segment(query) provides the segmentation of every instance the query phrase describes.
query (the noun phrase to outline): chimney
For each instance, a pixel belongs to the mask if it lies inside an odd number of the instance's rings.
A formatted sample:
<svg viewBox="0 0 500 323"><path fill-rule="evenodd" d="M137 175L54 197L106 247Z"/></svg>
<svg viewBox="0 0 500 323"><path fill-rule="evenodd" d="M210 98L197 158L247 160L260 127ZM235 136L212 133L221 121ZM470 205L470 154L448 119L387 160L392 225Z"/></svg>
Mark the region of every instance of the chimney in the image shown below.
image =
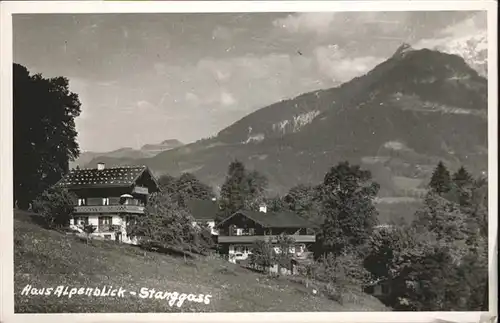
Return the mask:
<svg viewBox="0 0 500 323"><path fill-rule="evenodd" d="M99 162L97 165L97 170L104 170L105 168L105 163Z"/></svg>
<svg viewBox="0 0 500 323"><path fill-rule="evenodd" d="M261 204L259 208L259 211L265 213L267 213L267 205L263 204Z"/></svg>

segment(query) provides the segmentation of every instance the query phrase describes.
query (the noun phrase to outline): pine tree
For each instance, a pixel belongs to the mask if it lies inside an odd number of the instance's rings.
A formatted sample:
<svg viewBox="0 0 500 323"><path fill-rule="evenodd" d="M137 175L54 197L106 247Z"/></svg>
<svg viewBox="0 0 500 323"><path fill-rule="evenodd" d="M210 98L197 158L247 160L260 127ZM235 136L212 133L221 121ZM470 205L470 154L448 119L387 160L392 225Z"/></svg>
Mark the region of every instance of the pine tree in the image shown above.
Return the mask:
<svg viewBox="0 0 500 323"><path fill-rule="evenodd" d="M442 162L440 161L434 171L431 178L429 185L430 189L435 193L441 195L450 191L451 187L451 177L449 172Z"/></svg>
<svg viewBox="0 0 500 323"><path fill-rule="evenodd" d="M471 205L472 201L473 188L474 184L474 180L463 166L452 176L454 193L456 201L462 206L466 207Z"/></svg>
<svg viewBox="0 0 500 323"><path fill-rule="evenodd" d="M467 170L466 170L463 166L458 169L458 171L453 174L453 181L457 186L462 187L466 186L467 185L472 185L473 181L474 181L473 178Z"/></svg>
<svg viewBox="0 0 500 323"><path fill-rule="evenodd" d="M235 160L229 165L227 177L221 188L220 199L220 211L218 215L217 221L219 221L225 217L241 209L258 209L259 205L264 201L264 192L267 186L267 179L261 174L256 171L248 172L242 162Z"/></svg>

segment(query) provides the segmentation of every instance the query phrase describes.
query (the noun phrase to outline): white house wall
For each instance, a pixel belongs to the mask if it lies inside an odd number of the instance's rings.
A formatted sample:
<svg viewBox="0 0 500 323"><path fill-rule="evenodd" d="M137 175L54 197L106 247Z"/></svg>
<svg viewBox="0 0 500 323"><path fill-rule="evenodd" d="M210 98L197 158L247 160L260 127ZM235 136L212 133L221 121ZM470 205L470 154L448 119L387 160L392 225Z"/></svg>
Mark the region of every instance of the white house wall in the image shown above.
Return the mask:
<svg viewBox="0 0 500 323"><path fill-rule="evenodd" d="M122 238L121 242L131 244L137 245L138 243L137 237L132 239L127 236L127 230L125 218L119 215L100 215L103 216L111 216L112 219L110 224L120 226L121 238ZM111 240L115 240L115 232L96 232L92 234L93 237L105 239L103 238L107 235L111 235ZM88 215L88 221L89 225L99 226L99 215ZM72 226L76 225L74 219L70 219L70 225ZM78 214L75 218L79 218ZM81 216L84 217L86 216Z"/></svg>

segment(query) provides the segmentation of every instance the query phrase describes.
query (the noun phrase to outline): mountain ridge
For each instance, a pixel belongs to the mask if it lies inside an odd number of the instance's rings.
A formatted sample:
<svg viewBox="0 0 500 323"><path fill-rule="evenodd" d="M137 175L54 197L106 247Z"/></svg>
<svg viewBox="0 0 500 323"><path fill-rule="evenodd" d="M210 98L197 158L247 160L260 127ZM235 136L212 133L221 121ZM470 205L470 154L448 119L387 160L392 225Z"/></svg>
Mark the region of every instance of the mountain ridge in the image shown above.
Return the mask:
<svg viewBox="0 0 500 323"><path fill-rule="evenodd" d="M122 165L137 163L147 165L158 175L166 173L174 175L189 171L217 189L225 178L227 165L234 159L242 160L249 168L258 170L268 177L270 184L270 194L283 193L298 183L313 184L320 182L330 166L342 160L348 160L370 170L381 186L380 197L421 197L424 184L437 162L441 160L453 170L463 164L476 174L487 169L487 80L470 67L462 57L427 49L415 49L403 44L393 55L367 73L333 88L314 91L272 104L248 115L220 131L216 136L160 153L154 157L135 160L109 159L108 163Z"/></svg>
<svg viewBox="0 0 500 323"><path fill-rule="evenodd" d="M81 167L86 167L97 159L102 160L112 160L116 159L133 160L152 157L164 151L182 146L184 144L176 139L167 139L158 144L145 144L139 149L135 149L131 147L124 147L106 152L98 152L88 151L82 152L76 160L70 163L70 168Z"/></svg>

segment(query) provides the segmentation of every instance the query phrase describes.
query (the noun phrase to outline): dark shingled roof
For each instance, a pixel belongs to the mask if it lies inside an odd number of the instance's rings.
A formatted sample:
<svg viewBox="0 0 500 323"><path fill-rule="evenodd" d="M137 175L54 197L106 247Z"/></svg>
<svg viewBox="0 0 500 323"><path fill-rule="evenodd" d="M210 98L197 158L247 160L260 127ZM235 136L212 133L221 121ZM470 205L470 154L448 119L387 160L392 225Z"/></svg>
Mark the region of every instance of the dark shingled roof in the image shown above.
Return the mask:
<svg viewBox="0 0 500 323"><path fill-rule="evenodd" d="M233 214L241 214L249 218L258 223L264 227L269 228L316 228L317 225L309 221L290 211L284 211L276 213L274 212L263 212L244 210L237 211ZM233 216L230 216L220 223L219 226L230 218Z"/></svg>
<svg viewBox="0 0 500 323"><path fill-rule="evenodd" d="M215 201L198 199L191 199L186 202L188 210L195 219L196 220L215 220L218 210L218 206Z"/></svg>
<svg viewBox="0 0 500 323"><path fill-rule="evenodd" d="M99 187L127 187L133 185L140 176L147 170L147 166L124 166L120 167L116 167L106 168L102 170L99 170L95 168L89 169L73 169L57 183L58 186L75 189L76 188Z"/></svg>

